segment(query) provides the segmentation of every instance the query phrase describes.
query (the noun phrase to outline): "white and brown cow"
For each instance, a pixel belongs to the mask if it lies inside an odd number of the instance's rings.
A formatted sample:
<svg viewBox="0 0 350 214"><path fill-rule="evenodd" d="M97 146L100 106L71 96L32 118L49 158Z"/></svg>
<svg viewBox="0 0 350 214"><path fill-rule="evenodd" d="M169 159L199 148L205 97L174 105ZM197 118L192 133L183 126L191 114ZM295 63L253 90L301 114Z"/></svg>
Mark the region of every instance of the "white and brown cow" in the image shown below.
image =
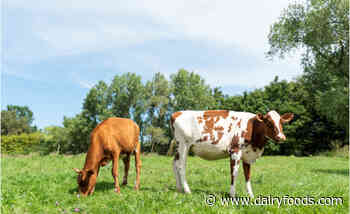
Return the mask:
<svg viewBox="0 0 350 214"><path fill-rule="evenodd" d="M207 160L215 160L230 157L231 175L231 185L230 194L233 198L235 194L235 179L238 174L239 163L242 159L246 183L246 188L250 197L254 197L250 182L250 165L253 163L262 155L268 137L278 142L286 139L282 129L282 124L290 121L293 117L293 113L287 113L281 116L275 111L269 111L266 115L222 110L210 110L208 111L182 111L173 113L171 119L171 125L173 130L174 136L171 147L176 143L177 147L173 164L176 181L176 186L178 191L187 193L191 192L185 177L186 165L186 159L190 149L198 156Z"/></svg>

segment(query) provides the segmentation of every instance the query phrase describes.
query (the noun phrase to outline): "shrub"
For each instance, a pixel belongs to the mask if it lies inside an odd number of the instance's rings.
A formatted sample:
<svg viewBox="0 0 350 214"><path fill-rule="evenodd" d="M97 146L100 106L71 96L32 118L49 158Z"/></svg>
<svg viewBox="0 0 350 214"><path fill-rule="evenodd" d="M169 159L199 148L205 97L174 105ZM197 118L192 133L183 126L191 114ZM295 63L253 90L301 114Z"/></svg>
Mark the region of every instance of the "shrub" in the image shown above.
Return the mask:
<svg viewBox="0 0 350 214"><path fill-rule="evenodd" d="M1 153L8 154L27 154L31 152L36 151L40 146L42 144L46 141L43 134L39 132L29 134L23 133L19 135L17 135L1 136Z"/></svg>

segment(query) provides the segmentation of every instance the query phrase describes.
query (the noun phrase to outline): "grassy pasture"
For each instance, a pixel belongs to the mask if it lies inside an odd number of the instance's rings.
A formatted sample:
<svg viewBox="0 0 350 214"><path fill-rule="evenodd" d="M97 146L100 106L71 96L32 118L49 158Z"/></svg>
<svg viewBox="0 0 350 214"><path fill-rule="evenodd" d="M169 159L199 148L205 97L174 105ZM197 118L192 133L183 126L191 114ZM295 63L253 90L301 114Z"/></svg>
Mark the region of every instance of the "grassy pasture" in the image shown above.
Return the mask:
<svg viewBox="0 0 350 214"><path fill-rule="evenodd" d="M8 213L349 213L349 163L347 158L318 156L312 157L299 157L265 156L258 160L252 167L252 186L256 199L259 195L268 196L285 196L304 197L311 196L317 198L328 196L343 197L343 205L331 206L311 205L307 206L271 205L262 206L250 205L221 205L219 198L227 196L230 182L229 160L207 161L194 157L188 157L187 179L192 191L189 196L175 192L175 180L172 169L172 158L164 156L152 155L142 155L141 189L138 193L133 190L133 186L135 179L134 158L132 158L128 185L121 188L121 195L116 195L113 190L113 179L111 175L111 164L101 169L94 194L88 198L77 197L76 173L72 169L73 167L82 168L86 154L73 156L55 155L42 156L38 155L18 156L2 156L1 163L2 170L1 174L2 182L1 188L2 198L1 210L3 214ZM241 165L236 185L237 196L248 196L245 190L245 182ZM213 206L209 206L204 202L208 194L214 194L218 200ZM121 183L123 172L123 165L121 165L119 177Z"/></svg>

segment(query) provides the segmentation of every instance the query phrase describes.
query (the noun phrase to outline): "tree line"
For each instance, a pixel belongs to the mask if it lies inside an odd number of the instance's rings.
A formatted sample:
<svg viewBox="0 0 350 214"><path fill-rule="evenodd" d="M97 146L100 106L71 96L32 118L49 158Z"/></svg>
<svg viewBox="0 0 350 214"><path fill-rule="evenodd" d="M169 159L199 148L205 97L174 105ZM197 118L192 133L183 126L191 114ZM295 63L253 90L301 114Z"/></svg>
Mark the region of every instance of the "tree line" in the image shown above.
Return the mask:
<svg viewBox="0 0 350 214"><path fill-rule="evenodd" d="M276 56L283 57L295 50L303 50L302 60L303 74L292 81L281 80L277 77L264 87L238 95L230 95L224 94L220 87L211 88L199 74L182 69L171 75L168 80L163 73L156 73L151 80L142 81L142 77L134 73L125 73L121 75L116 75L109 85L101 80L88 92L82 104L82 111L74 117L64 117L63 127L55 126L46 127L42 132L46 135L45 147L63 153L77 153L86 152L89 144L89 136L93 128L99 123L105 119L113 116L131 118L140 126L140 139L143 151L164 153L167 149L172 136L169 126L169 120L172 113L181 110L203 110L224 109L228 110L266 113L270 110L275 110L281 114L288 112L292 112L296 115L292 122L283 128L288 140L282 144L268 143L264 154L293 155L309 155L348 144L349 132L349 87L349 21L348 17L349 5L349 0L308 1L304 4L294 3L284 10L280 18L271 26L268 38L270 46L267 56L272 58ZM18 134L22 132L34 132L35 128L29 129L24 127L15 131L8 127L11 123L7 118L23 118L11 106L6 110L2 111L1 135ZM32 120L28 117L25 121L29 125Z"/></svg>

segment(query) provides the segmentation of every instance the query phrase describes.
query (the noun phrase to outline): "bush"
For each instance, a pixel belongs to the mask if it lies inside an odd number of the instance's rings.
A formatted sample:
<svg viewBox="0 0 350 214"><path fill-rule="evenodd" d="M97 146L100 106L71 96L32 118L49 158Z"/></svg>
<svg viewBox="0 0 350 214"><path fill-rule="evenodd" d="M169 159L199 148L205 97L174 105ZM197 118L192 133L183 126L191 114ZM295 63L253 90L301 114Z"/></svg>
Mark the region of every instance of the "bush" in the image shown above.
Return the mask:
<svg viewBox="0 0 350 214"><path fill-rule="evenodd" d="M1 153L6 154L27 154L31 152L36 151L41 145L45 143L45 138L43 134L39 132L29 134L23 133L19 135L17 135L1 136Z"/></svg>

